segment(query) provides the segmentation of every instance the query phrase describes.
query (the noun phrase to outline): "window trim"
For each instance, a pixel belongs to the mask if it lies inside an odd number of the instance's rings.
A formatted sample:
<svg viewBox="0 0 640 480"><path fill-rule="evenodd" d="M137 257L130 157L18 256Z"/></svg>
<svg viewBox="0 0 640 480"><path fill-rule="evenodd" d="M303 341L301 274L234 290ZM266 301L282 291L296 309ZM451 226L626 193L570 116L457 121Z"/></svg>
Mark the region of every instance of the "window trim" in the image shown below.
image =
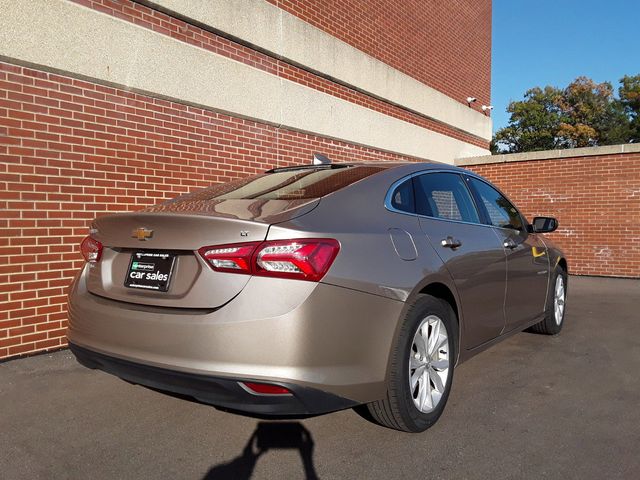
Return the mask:
<svg viewBox="0 0 640 480"><path fill-rule="evenodd" d="M393 211L398 213L402 213L412 215L416 214L415 188L414 190L412 179L414 175L403 177L403 178L393 183L392 186L385 196L385 206L388 210ZM394 202L393 198L398 189L409 181L412 192L413 206L413 212L408 211L399 209L394 206Z"/></svg>
<svg viewBox="0 0 640 480"><path fill-rule="evenodd" d="M460 223L475 224L482 223L482 214L476 203L476 201L465 180L457 171L448 171L444 172L436 172L436 174L452 175L457 177L463 189L458 193L466 192L470 201L469 205L466 206L474 211L479 222L463 220L457 220L437 215L429 215L421 214L422 217L436 219L460 222ZM419 183L415 182L415 178L420 183L420 178L426 175L419 175L412 178L412 183L414 187L415 210L418 211L418 204L416 196L418 188L422 188ZM458 202L458 198L455 191L452 190L451 193L455 202L461 218L463 217L463 205ZM433 208L428 209L433 211Z"/></svg>
<svg viewBox="0 0 640 480"><path fill-rule="evenodd" d="M462 224L483 226L493 228L493 225L489 225L482 223L470 222L459 220L448 219L440 217L436 217L409 212L397 209L392 204L393 195L398 187L406 181L411 181L416 177L427 174L438 173L447 173L461 176L461 172L455 170L443 169L435 169L433 170L419 171L405 176L393 182L385 197L384 205L387 210L391 212L421 218L425 218L442 221ZM470 190L469 194L480 218L482 218L482 214L475 203L475 198ZM468 191L469 188L464 178L461 179Z"/></svg>
<svg viewBox="0 0 640 480"><path fill-rule="evenodd" d="M527 232L529 223L512 201L499 189L485 179L471 172L448 169L435 169L431 170L423 170L409 174L393 182L385 195L384 206L388 211L414 217L423 218L447 222L462 224L479 226L514 232ZM524 230L516 230L512 228L502 227L496 226L490 223L480 223L449 219L418 214L397 209L392 204L392 198L395 191L403 182L411 180L415 177L432 173L452 173L461 176L464 183L470 194L481 221L488 222L484 209L478 208L475 192L468 183L465 177L477 179L489 185L497 191L512 204L520 216L523 222Z"/></svg>
<svg viewBox="0 0 640 480"><path fill-rule="evenodd" d="M489 226L503 230L515 232L528 232L529 223L514 202L498 188L485 179L476 175L471 175L463 172L464 179L477 205L482 200L479 193L472 184L467 180L472 178L481 182L492 188L508 201L511 206L515 209L521 221L522 229L518 229L507 227L503 227L492 224L485 206L481 203L482 206L477 208L482 211L481 215Z"/></svg>

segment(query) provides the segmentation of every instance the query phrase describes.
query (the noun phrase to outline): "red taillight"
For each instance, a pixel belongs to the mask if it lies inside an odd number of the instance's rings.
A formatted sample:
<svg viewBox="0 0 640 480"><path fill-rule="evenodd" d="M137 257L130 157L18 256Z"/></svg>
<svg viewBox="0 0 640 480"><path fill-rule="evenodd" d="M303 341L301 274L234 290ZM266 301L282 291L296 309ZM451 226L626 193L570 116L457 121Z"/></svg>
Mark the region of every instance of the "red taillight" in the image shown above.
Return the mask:
<svg viewBox="0 0 640 480"><path fill-rule="evenodd" d="M277 385L266 384L249 382L238 382L250 393L260 395L291 395L291 392L287 388Z"/></svg>
<svg viewBox="0 0 640 480"><path fill-rule="evenodd" d="M92 263L98 263L102 255L103 247L102 243L88 236L82 241L81 246L81 251L82 255L87 262Z"/></svg>
<svg viewBox="0 0 640 480"><path fill-rule="evenodd" d="M241 273L262 276L297 279L311 281L319 281L326 273L339 252L340 246L335 239L296 239L294 240L284 240L242 243L204 247L198 250L200 254L214 270L232 273Z"/></svg>
<svg viewBox="0 0 640 480"><path fill-rule="evenodd" d="M337 241L332 239L298 239L266 242L259 246L255 255L255 275L300 279L312 281L318 281L325 275L338 253L340 247Z"/></svg>
<svg viewBox="0 0 640 480"><path fill-rule="evenodd" d="M251 261L253 253L260 242L246 242L248 243L223 245L204 247L198 250L200 254L214 270L225 272L251 274Z"/></svg>

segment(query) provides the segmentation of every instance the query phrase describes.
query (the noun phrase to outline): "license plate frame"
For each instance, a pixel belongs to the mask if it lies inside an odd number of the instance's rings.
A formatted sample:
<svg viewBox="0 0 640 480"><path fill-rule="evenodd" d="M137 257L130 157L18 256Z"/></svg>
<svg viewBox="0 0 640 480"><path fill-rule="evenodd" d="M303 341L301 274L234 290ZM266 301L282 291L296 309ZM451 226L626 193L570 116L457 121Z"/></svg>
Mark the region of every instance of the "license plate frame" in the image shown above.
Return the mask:
<svg viewBox="0 0 640 480"><path fill-rule="evenodd" d="M124 287L140 290L160 292L168 292L177 256L176 253L162 252L136 251L131 254L130 262L125 275L124 283Z"/></svg>

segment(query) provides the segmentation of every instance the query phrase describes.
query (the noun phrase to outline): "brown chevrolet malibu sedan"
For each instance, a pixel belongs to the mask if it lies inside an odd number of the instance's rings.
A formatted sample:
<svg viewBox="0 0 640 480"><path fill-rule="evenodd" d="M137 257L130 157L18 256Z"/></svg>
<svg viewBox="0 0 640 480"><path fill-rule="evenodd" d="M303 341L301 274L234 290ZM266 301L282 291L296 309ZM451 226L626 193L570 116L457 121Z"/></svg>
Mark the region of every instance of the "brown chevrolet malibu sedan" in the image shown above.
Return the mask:
<svg viewBox="0 0 640 480"><path fill-rule="evenodd" d="M359 406L382 425L413 432L425 430L441 416L450 391L455 366L502 339L528 328L539 333L557 334L563 326L568 266L562 253L542 234L558 227L555 218L537 217L530 224L503 194L483 178L460 168L434 163L352 163L281 168L185 195L139 212L104 216L95 221L81 248L87 263L73 282L69 298L70 325L68 335L72 351L83 365L109 372L131 382L184 396L229 410L261 415L296 416L322 413Z"/></svg>

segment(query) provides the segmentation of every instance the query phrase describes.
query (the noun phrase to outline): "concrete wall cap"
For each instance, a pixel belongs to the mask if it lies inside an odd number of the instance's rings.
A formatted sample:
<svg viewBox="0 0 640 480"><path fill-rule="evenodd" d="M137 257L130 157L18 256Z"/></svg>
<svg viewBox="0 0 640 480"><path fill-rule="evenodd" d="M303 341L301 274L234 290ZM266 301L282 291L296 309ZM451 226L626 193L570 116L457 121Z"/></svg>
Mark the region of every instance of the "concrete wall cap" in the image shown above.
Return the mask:
<svg viewBox="0 0 640 480"><path fill-rule="evenodd" d="M629 143L607 146L578 148L537 151L509 154L501 154L460 158L455 159L455 165L460 166L465 166L489 164L515 162L550 160L568 158L596 156L621 154L628 153L640 153L640 144Z"/></svg>

